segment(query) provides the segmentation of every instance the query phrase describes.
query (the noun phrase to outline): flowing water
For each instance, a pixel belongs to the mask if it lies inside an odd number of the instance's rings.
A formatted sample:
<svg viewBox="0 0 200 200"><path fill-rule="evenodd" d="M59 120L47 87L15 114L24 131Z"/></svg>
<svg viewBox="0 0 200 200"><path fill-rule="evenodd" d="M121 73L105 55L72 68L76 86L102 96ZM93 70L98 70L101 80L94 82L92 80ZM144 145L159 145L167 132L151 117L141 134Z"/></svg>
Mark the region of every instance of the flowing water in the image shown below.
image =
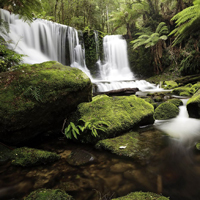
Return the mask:
<svg viewBox="0 0 200 200"><path fill-rule="evenodd" d="M38 139L29 146L33 147L56 152L61 155L61 159L55 163L47 165L25 168L14 166L8 161L0 161L0 199L7 199L20 200L30 192L39 188L60 188L65 190L77 200L105 200L124 195L134 191L148 191L157 192L170 197L170 200L200 200L200 152L194 149L194 145L200 138L200 126L199 120L188 118L185 105L180 107L180 113L178 117L171 120L163 121L156 121L153 127L147 130L143 128L139 129L141 139L148 144L154 144L154 152L152 157L141 164L133 160L116 156L105 151L101 151L95 150L93 146L79 144L70 142L63 138L59 140L59 138L47 138L41 141ZM30 25L22 21L15 15L10 15L8 11L0 10L1 18L8 22L10 27L10 33L6 36L1 34L6 41L12 40L9 47L19 53L28 55L24 58L24 62L31 63L38 63L50 60L55 60L67 65L69 64L82 70L90 77L90 73L85 64L84 45L80 44L77 31L71 27L61 25L44 20L37 19ZM104 39L104 47L105 59L103 63L99 62L100 78L97 80L93 80L98 87L100 91L131 87L137 87L142 91L151 91L160 90L156 86L143 80L135 80L134 75L130 70L128 63L126 48L126 43L121 36L106 36ZM70 152L75 149L82 149L91 153L96 157L95 162L83 166L75 167L68 164L66 159ZM160 139L167 143L162 150L158 150L156 141L154 135L159 132ZM164 138L163 134L168 134Z"/></svg>

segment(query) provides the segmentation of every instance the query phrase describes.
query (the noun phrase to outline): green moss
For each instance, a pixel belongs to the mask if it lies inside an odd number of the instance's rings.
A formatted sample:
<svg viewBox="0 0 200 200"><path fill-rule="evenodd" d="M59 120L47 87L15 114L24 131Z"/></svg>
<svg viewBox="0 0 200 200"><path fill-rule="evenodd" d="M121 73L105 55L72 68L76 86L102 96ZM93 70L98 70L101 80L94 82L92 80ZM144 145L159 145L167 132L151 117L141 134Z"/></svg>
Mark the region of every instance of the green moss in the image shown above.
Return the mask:
<svg viewBox="0 0 200 200"><path fill-rule="evenodd" d="M88 138L88 135L84 134L83 142L85 139L89 142L94 139L98 140L110 137L112 137L130 129L145 124L151 124L154 122L153 117L154 109L152 105L148 103L144 100L135 96L135 95L124 97L126 96L116 97L109 97L105 95L94 97L92 102L79 104L78 108L76 112L69 121L73 120L76 124L80 118L86 122L104 121L110 125L106 128L105 132L100 132L98 138Z"/></svg>
<svg viewBox="0 0 200 200"><path fill-rule="evenodd" d="M166 102L169 102L173 104L178 107L184 104L183 103L180 99L173 98L175 99L170 99Z"/></svg>
<svg viewBox="0 0 200 200"><path fill-rule="evenodd" d="M164 83L162 87L165 89L173 89L179 86L178 85L175 81L169 80L171 81L164 81Z"/></svg>
<svg viewBox="0 0 200 200"><path fill-rule="evenodd" d="M172 103L168 102L165 102L161 104L155 109L154 118L158 120L164 120L176 117L177 116L179 112L179 108Z"/></svg>
<svg viewBox="0 0 200 200"><path fill-rule="evenodd" d="M22 147L20 148L14 149L11 153L10 157L11 157L13 166L14 165L19 165L24 167L27 166L33 166L41 164L45 164L53 162L59 159L61 157L55 153L50 152L41 150L24 147Z"/></svg>
<svg viewBox="0 0 200 200"><path fill-rule="evenodd" d="M194 94L194 90L190 87L182 86L184 87L180 87L173 89L172 94L182 96L190 96Z"/></svg>
<svg viewBox="0 0 200 200"><path fill-rule="evenodd" d="M95 146L95 148L100 149L105 149L117 155L131 158L138 162L146 164L150 158L151 159L154 156L156 152L163 148L165 145L161 132L157 130L147 130L145 133L139 134L136 132L130 132L120 136L114 138L101 140Z"/></svg>
<svg viewBox="0 0 200 200"><path fill-rule="evenodd" d="M200 118L200 88L188 101L186 106L187 106L188 113L190 117L196 118Z"/></svg>
<svg viewBox="0 0 200 200"><path fill-rule="evenodd" d="M111 200L168 200L170 199L161 195L150 192L133 192L123 197L121 197L113 199Z"/></svg>
<svg viewBox="0 0 200 200"><path fill-rule="evenodd" d="M72 196L69 195L63 191L59 189L47 189L41 188L43 189L39 189L35 191L34 191L27 196L24 200L73 200Z"/></svg>
<svg viewBox="0 0 200 200"><path fill-rule="evenodd" d="M199 150L200 150L200 142L196 144L196 149Z"/></svg>
<svg viewBox="0 0 200 200"><path fill-rule="evenodd" d="M77 105L82 102L91 101L92 95L92 85L90 79L79 69L68 67L54 61L50 61L40 64L19 66L12 69L12 71L5 72L0 74L0 137L5 137L4 142L13 142L15 145L17 141L22 141L33 136L39 132L43 132L51 128L50 126L54 123L55 128L57 123L61 124L66 117L67 114L75 110ZM9 135L9 134L13 134L13 138Z"/></svg>

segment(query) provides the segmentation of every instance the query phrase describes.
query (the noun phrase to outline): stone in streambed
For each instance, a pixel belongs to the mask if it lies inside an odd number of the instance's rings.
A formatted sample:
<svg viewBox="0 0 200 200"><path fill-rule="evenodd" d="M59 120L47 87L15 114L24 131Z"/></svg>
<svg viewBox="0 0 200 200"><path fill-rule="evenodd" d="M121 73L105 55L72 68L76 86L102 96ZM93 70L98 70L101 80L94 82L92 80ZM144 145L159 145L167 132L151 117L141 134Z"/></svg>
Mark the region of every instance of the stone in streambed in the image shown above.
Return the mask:
<svg viewBox="0 0 200 200"><path fill-rule="evenodd" d="M91 131L87 131L82 133L78 135L78 139L83 142L94 143L102 139L114 137L128 131L133 128L139 127L141 125L153 124L154 122L153 113L154 115L154 108L151 104L140 98L134 95L128 96L121 96L109 97L106 95L100 95L93 98L92 102L79 104L77 110L71 117L68 121L68 124L71 120L76 126L79 125L79 119L92 124L96 126L99 122L100 127L102 122L107 122L108 126L101 125L105 127L105 131L101 131L97 129L98 136L96 137L92 135Z"/></svg>
<svg viewBox="0 0 200 200"><path fill-rule="evenodd" d="M73 200L72 196L69 195L62 190L58 189L49 189L41 188L43 189L39 189L30 193L24 200Z"/></svg>
<svg viewBox="0 0 200 200"><path fill-rule="evenodd" d="M41 150L30 148L24 147L20 147L22 148L17 148L11 151L10 154L10 159L12 160L12 164L15 165L19 165L25 167L30 166L34 166L42 164L46 164L54 162L59 159L60 159L60 156L55 153Z"/></svg>
<svg viewBox="0 0 200 200"><path fill-rule="evenodd" d="M79 166L87 164L95 161L96 158L90 153L84 150L74 150L74 152L73 150L69 156L68 155L67 161L69 164L75 166Z"/></svg>

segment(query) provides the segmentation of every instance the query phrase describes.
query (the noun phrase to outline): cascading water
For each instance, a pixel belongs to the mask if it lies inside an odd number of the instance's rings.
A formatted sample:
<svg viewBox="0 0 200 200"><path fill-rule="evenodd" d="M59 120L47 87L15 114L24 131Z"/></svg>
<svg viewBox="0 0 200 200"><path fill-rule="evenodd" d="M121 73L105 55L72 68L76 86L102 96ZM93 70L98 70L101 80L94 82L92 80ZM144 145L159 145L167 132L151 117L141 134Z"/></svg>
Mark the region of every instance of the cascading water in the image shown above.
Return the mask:
<svg viewBox="0 0 200 200"><path fill-rule="evenodd" d="M34 20L30 25L26 23L19 19L18 15L10 14L8 11L0 9L0 18L9 24L10 31L7 35L2 37L7 41L12 41L9 43L9 47L18 53L26 55L24 58L24 62L33 64L53 60L60 62L65 65L69 65L80 69L84 72L91 78L90 73L85 64L85 57L84 50L79 42L78 33L76 29L63 25L49 21L45 20L39 19ZM68 58L68 54L71 56Z"/></svg>
<svg viewBox="0 0 200 200"><path fill-rule="evenodd" d="M131 71L129 65L126 40L120 35L112 35L108 36L108 35L104 37L103 42L104 58L103 64L99 59L97 63L99 67L99 72L100 76L98 80L96 80L92 81L96 84L97 88L97 92L103 92L111 90L115 90L123 88L136 88L136 87L140 90L158 90L158 89L155 85L148 82L144 80L135 80L134 74Z"/></svg>
<svg viewBox="0 0 200 200"><path fill-rule="evenodd" d="M179 109L179 114L177 117L170 120L156 120L155 122L155 126L159 129L168 134L174 141L180 145L184 145L186 147L193 147L196 142L200 139L200 121L199 119L189 118L187 110L186 105L188 99L182 99L183 103L183 106L180 106Z"/></svg>

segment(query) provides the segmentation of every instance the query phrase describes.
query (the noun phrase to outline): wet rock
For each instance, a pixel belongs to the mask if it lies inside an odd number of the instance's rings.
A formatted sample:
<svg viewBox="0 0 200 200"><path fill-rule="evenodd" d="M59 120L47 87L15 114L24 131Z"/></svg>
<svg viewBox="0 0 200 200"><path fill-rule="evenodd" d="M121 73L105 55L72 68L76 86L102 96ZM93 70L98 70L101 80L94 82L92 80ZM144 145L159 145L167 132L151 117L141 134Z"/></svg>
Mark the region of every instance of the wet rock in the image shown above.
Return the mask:
<svg viewBox="0 0 200 200"><path fill-rule="evenodd" d="M50 200L73 200L72 196L69 195L63 191L58 189L52 190L54 189L46 189L42 188L30 193L24 200L44 200L42 199L47 200L47 199Z"/></svg>
<svg viewBox="0 0 200 200"><path fill-rule="evenodd" d="M62 182L59 186L60 189L66 191L66 192L77 191L80 189L75 183L71 182Z"/></svg>
<svg viewBox="0 0 200 200"><path fill-rule="evenodd" d="M10 154L12 150L6 146L4 146L4 145L0 143L0 165L3 164L10 159Z"/></svg>
<svg viewBox="0 0 200 200"><path fill-rule="evenodd" d="M173 89L179 86L178 85L175 81L169 80L171 81L164 81L162 87L162 88L167 89Z"/></svg>
<svg viewBox="0 0 200 200"><path fill-rule="evenodd" d="M144 171L138 170L129 170L125 172L124 173L124 177L129 180L132 181L134 181L135 183L135 181L142 186L146 188L150 191L154 191L155 189L147 177L146 173L142 172Z"/></svg>
<svg viewBox="0 0 200 200"><path fill-rule="evenodd" d="M55 61L51 61L39 64L29 65L14 69L13 71L4 72L0 74L0 140L5 143L16 144L29 140L39 134L44 133L50 130L52 131L60 131L64 120L68 116L70 112L74 111L79 103L91 101L92 95L92 85L90 79L81 70L74 68L65 66Z"/></svg>
<svg viewBox="0 0 200 200"><path fill-rule="evenodd" d="M59 159L60 159L60 156L55 153L50 152L36 149L24 147L19 148L15 149L11 152L10 157L12 160L12 164L15 165L19 165L24 167L28 166L32 166L54 162Z"/></svg>
<svg viewBox="0 0 200 200"><path fill-rule="evenodd" d="M177 116L179 112L179 108L172 103L169 102L165 102L161 104L155 109L154 118L158 120L164 120L173 118Z"/></svg>
<svg viewBox="0 0 200 200"><path fill-rule="evenodd" d="M120 163L116 163L118 164L115 164L110 167L110 171L116 173L121 173L128 170L128 169L132 169L136 167L132 164Z"/></svg>
<svg viewBox="0 0 200 200"><path fill-rule="evenodd" d="M148 131L144 134L140 134L140 135L136 132L131 132L115 138L102 140L98 142L95 146L95 148L100 149L105 149L111 152L120 156L128 157L142 164L144 164L148 163L150 158L155 157L155 153L164 147L165 143L162 136L161 132L156 130L157 131L150 131L152 130Z"/></svg>
<svg viewBox="0 0 200 200"><path fill-rule="evenodd" d="M175 99L170 99L166 102L169 102L173 104L178 107L184 104L183 103L180 99L173 98Z"/></svg>
<svg viewBox="0 0 200 200"><path fill-rule="evenodd" d="M187 108L189 116L189 117L194 118L198 118L199 120L200 116L200 89L188 100L187 104Z"/></svg>
<svg viewBox="0 0 200 200"><path fill-rule="evenodd" d="M94 162L96 158L90 153L84 150L74 150L74 152L73 150L69 156L68 155L67 161L70 165L77 166L79 166Z"/></svg>
<svg viewBox="0 0 200 200"><path fill-rule="evenodd" d="M86 123L91 123L91 130L87 130L79 135L78 134L78 139L83 142L94 143L102 139L113 137L131 129L137 127L141 125L153 124L154 122L153 116L154 110L153 106L144 100L133 95L129 96L109 97L105 95L99 95L93 98L92 102L79 104L77 111L74 113L68 121L73 121L78 128L79 119L83 120ZM92 131L92 126L94 130L98 126L104 128L104 132L97 128L98 136L95 137ZM102 122L107 123L107 126L101 123Z"/></svg>
<svg viewBox="0 0 200 200"><path fill-rule="evenodd" d="M133 192L123 197L121 197L113 199L111 200L131 200L135 199L140 200L152 200L150 199L157 200L168 200L170 199L161 195L156 194L151 192Z"/></svg>

